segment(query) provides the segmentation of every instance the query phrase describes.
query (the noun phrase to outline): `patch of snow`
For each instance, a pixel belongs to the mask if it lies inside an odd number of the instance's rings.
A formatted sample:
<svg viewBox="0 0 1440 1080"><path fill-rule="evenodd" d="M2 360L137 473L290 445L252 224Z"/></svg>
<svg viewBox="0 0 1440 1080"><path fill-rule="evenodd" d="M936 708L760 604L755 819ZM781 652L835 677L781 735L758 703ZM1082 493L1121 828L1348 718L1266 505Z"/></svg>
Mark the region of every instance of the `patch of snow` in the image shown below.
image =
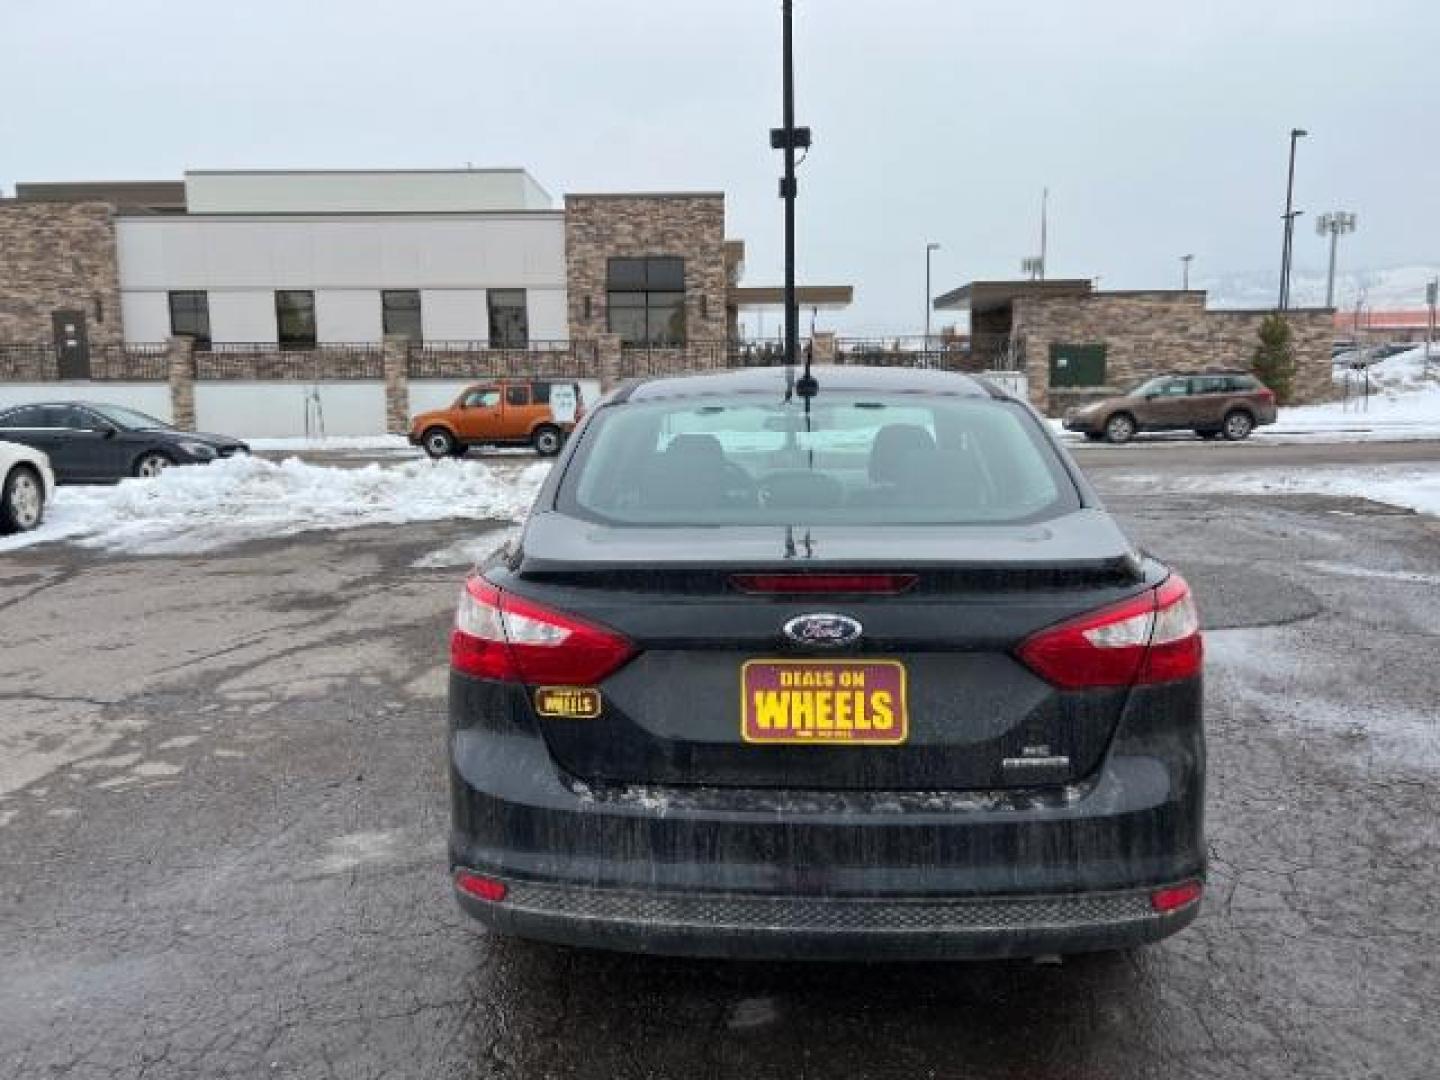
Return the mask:
<svg viewBox="0 0 1440 1080"><path fill-rule="evenodd" d="M475 566L486 559L496 550L519 534L519 529L513 528L488 532L477 537L463 539L428 554L414 561L411 566L416 569L434 569Z"/></svg>
<svg viewBox="0 0 1440 1080"><path fill-rule="evenodd" d="M551 464L542 462L516 472L500 472L480 462L418 460L387 466L372 463L358 470L313 465L291 458L278 464L256 457L236 457L201 466L171 468L154 479L128 479L113 487L68 486L60 489L40 529L0 540L0 552L63 540L87 547L134 554L195 554L250 540L288 536L303 532L461 518L512 521L524 516Z"/></svg>
<svg viewBox="0 0 1440 1080"><path fill-rule="evenodd" d="M1389 466L1383 467L1340 469L1323 468L1297 471L1271 470L1229 474L1178 476L1130 475L1113 477L1117 482L1164 486L1166 490L1190 492L1291 493L1317 494L1366 499L1440 517L1440 467Z"/></svg>

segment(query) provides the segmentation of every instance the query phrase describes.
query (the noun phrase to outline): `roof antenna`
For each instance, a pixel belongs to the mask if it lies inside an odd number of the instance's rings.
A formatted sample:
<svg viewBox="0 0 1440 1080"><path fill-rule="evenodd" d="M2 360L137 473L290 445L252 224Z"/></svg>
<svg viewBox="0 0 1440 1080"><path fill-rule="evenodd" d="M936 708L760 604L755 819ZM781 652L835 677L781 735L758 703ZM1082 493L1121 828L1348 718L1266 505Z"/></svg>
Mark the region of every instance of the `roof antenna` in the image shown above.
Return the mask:
<svg viewBox="0 0 1440 1080"><path fill-rule="evenodd" d="M809 149L811 142L811 130L807 127L796 128L794 121L794 96L792 14L793 0L783 0L783 127L770 131L771 148L784 150L785 174L780 183L780 194L785 204L784 246L785 256L784 296L785 316L785 354L787 367L793 367L797 359L798 345L798 313L795 290L795 203L797 188L795 173L796 149ZM811 353L807 350L804 359L804 371L794 387L794 392L807 401L818 392L818 383L811 372Z"/></svg>

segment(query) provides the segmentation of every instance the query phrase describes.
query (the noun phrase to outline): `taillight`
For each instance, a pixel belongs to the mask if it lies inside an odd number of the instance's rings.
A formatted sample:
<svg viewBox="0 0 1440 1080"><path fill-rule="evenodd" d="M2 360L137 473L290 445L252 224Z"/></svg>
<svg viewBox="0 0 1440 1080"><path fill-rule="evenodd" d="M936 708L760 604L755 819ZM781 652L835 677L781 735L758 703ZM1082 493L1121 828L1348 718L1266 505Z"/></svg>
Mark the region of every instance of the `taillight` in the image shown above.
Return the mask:
<svg viewBox="0 0 1440 1080"><path fill-rule="evenodd" d="M1158 683L1198 676L1204 657L1198 615L1188 584L1177 574L1173 574L1157 588L1128 600L1044 630L1027 640L1017 652L1023 662L1049 682L1064 689L1076 689Z"/></svg>
<svg viewBox="0 0 1440 1080"><path fill-rule="evenodd" d="M1151 895L1152 909L1158 913L1163 914L1179 910L1199 900L1203 892L1203 884L1198 881L1188 881L1176 886L1155 890Z"/></svg>
<svg viewBox="0 0 1440 1080"><path fill-rule="evenodd" d="M862 573L839 574L801 573L773 573L769 574L735 574L728 579L736 589L749 594L798 595L833 594L894 595L902 593L913 587L918 580L916 574Z"/></svg>
<svg viewBox="0 0 1440 1080"><path fill-rule="evenodd" d="M1262 388L1259 392L1259 396L1268 403L1273 403L1275 400L1275 395L1273 391L1267 388Z"/></svg>
<svg viewBox="0 0 1440 1080"><path fill-rule="evenodd" d="M455 886L461 891L473 897L487 902L496 903L503 901L509 891L504 882L479 875L467 870L460 870L455 873L454 880Z"/></svg>
<svg viewBox="0 0 1440 1080"><path fill-rule="evenodd" d="M480 576L469 578L462 592L451 640L452 667L457 671L480 678L533 685L595 685L632 658L636 650L626 638L607 629L504 592Z"/></svg>

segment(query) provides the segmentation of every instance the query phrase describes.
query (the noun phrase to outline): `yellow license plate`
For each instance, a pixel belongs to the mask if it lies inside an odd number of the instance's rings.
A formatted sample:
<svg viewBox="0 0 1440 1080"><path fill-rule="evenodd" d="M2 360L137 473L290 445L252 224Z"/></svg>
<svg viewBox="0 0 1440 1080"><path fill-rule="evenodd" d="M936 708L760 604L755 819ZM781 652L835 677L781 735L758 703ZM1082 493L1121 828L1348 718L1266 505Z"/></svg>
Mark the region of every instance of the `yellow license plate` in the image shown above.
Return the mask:
<svg viewBox="0 0 1440 1080"><path fill-rule="evenodd" d="M888 660L750 660L742 666L741 735L746 743L803 745L897 745L905 742L908 732L905 667L899 662Z"/></svg>

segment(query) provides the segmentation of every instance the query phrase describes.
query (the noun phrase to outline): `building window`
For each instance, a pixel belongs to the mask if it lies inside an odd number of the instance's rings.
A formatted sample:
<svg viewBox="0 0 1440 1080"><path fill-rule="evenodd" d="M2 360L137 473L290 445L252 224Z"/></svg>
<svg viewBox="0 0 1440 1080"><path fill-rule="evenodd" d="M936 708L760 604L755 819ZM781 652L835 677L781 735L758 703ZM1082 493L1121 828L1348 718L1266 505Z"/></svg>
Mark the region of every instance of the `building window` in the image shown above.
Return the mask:
<svg viewBox="0 0 1440 1080"><path fill-rule="evenodd" d="M421 296L419 290L385 290L381 292L382 308L382 329L385 336L402 336L417 344L422 341Z"/></svg>
<svg viewBox="0 0 1440 1080"><path fill-rule="evenodd" d="M607 287L607 321L610 332L618 334L625 345L678 345L686 343L684 261L681 257L611 258L608 262Z"/></svg>
<svg viewBox="0 0 1440 1080"><path fill-rule="evenodd" d="M526 291L522 289L492 289L487 291L487 298L489 329L489 345L498 348L514 348L527 346L529 339L528 320L526 304Z"/></svg>
<svg viewBox="0 0 1440 1080"><path fill-rule="evenodd" d="M312 290L282 290L275 293L278 344L283 348L298 349L313 348L316 344L315 298Z"/></svg>
<svg viewBox="0 0 1440 1080"><path fill-rule="evenodd" d="M211 343L210 323L208 305L208 294L204 291L171 291L168 295L171 334L178 336L190 336L197 348L208 349Z"/></svg>

